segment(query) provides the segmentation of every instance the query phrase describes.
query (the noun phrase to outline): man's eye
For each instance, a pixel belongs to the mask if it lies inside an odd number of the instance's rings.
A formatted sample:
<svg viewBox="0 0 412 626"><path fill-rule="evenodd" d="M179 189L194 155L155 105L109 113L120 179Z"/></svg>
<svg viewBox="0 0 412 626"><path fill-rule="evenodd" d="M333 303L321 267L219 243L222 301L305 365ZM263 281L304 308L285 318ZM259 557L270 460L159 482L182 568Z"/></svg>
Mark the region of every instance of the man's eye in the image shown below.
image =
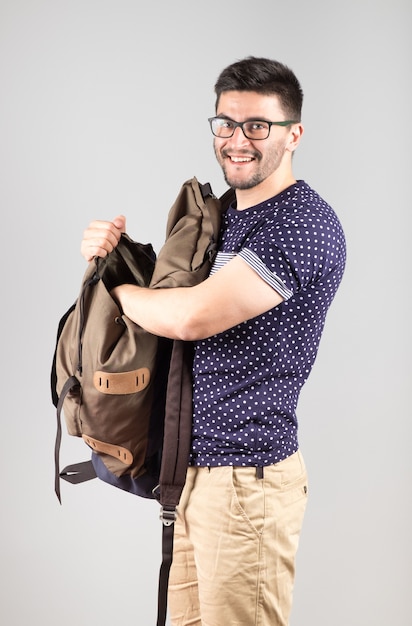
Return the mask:
<svg viewBox="0 0 412 626"><path fill-rule="evenodd" d="M220 120L219 124L221 127L230 129L233 128L233 122L232 122L229 120Z"/></svg>
<svg viewBox="0 0 412 626"><path fill-rule="evenodd" d="M267 126L265 124L261 122L256 121L254 122L250 122L249 126L251 130L261 130Z"/></svg>

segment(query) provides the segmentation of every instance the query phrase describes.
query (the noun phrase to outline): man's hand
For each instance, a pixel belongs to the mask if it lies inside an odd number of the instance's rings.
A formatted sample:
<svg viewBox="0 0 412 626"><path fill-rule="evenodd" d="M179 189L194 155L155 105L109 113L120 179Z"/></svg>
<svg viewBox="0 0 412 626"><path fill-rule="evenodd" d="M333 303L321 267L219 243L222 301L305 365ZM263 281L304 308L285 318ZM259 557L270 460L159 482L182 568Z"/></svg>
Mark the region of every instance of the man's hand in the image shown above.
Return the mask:
<svg viewBox="0 0 412 626"><path fill-rule="evenodd" d="M81 244L81 254L89 263L95 256L104 257L112 251L117 245L123 232L126 232L126 218L122 215L118 215L112 222L97 220L91 222L84 232Z"/></svg>

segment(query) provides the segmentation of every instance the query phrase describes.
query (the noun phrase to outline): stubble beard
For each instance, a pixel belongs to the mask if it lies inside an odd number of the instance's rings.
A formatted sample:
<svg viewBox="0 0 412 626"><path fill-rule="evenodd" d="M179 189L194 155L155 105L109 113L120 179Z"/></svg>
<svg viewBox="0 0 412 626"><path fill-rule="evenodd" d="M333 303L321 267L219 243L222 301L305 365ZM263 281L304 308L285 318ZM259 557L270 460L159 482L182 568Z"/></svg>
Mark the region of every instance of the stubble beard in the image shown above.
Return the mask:
<svg viewBox="0 0 412 626"><path fill-rule="evenodd" d="M215 155L222 169L225 181L228 186L234 189L243 190L254 188L262 182L275 171L277 170L281 162L282 157L284 153L284 147L274 147L267 160L263 163L263 157L261 153L256 151L253 152L249 151L243 156L251 157L260 164L256 171L247 178L237 177L228 173L226 166L228 155L228 151L224 150L218 151L215 145Z"/></svg>
<svg viewBox="0 0 412 626"><path fill-rule="evenodd" d="M264 179L258 171L247 179L240 180L234 177L230 177L227 173L226 168L222 164L222 169L225 181L228 186L236 190L246 190L255 187L263 181Z"/></svg>

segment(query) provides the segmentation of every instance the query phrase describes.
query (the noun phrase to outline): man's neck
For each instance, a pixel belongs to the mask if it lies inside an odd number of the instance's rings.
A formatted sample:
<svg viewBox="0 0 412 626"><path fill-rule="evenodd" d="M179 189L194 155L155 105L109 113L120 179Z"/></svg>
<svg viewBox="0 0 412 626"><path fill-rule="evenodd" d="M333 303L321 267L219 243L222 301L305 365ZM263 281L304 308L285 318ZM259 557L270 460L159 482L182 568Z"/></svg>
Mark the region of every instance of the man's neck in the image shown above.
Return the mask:
<svg viewBox="0 0 412 626"><path fill-rule="evenodd" d="M237 210L241 211L261 203L277 195L292 185L296 183L296 179L291 175L276 181L267 179L258 185L249 189L236 189Z"/></svg>

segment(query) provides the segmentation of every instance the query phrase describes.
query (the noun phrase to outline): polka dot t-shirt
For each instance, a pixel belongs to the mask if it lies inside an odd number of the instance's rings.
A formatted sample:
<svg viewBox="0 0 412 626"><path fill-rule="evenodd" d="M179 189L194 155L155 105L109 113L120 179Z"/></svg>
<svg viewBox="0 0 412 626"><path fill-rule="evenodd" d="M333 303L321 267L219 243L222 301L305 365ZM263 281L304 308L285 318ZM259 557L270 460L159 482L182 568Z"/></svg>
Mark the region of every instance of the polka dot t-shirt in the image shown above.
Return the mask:
<svg viewBox="0 0 412 626"><path fill-rule="evenodd" d="M266 465L278 462L294 453L298 448L296 408L300 391L312 368L317 352L326 314L342 278L346 257L345 237L340 222L331 207L303 181L299 181L275 197L241 212L231 206L223 217L220 246L212 271L216 271L236 255L240 255L265 281L281 294L285 301L270 311L215 336L196 342L194 365L194 418L192 438L191 464L202 466L235 465L239 466Z"/></svg>

